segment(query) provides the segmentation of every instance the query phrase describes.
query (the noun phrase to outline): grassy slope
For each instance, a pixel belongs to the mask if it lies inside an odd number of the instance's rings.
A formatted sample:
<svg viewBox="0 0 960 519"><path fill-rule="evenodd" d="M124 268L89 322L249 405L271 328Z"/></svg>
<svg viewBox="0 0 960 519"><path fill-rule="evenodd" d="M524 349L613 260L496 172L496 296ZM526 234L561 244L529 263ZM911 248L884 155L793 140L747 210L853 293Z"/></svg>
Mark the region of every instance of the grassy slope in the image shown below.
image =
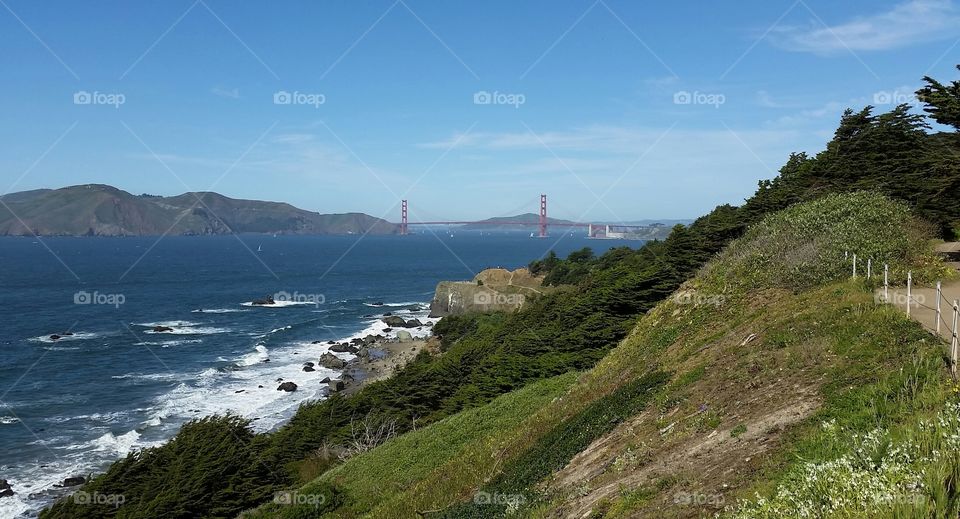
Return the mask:
<svg viewBox="0 0 960 519"><path fill-rule="evenodd" d="M299 490L302 495L323 494L328 500L332 485L338 495L334 498L342 503L336 515L344 517L358 516L378 508L394 508L392 503L405 498L408 488L438 472L448 460L470 458L470 447L495 443L495 437L515 428L525 418L565 392L575 379L575 374L571 373L532 384L518 391L506 394L486 405L463 412L419 430L405 434L368 453L353 458L329 471L315 481ZM270 517L299 517L312 511L310 506L298 507L267 505L244 516L249 518ZM468 487L484 477L474 465L473 470L452 475L458 480L465 481ZM409 502L403 506L412 511L419 503Z"/></svg>
<svg viewBox="0 0 960 519"><path fill-rule="evenodd" d="M317 480L351 496L335 516L412 517L418 511L441 509L447 517L493 517L503 514L505 507L469 503L478 489L517 497L523 516L581 515L592 511L596 517L646 515L691 516L717 511L754 491L773 492L778 482L791 480L800 460L829 460L852 450L851 435L878 427L908 426L941 410L949 392L940 343L892 308L875 305L869 287L861 282L835 281L845 270L837 243L852 243L900 269L913 265L924 268L923 277L938 277L938 267L920 253L917 227L904 210L880 199L855 195L819 202L770 220L749 233L679 294L643 317L629 337L589 372L583 374L567 394L542 406L526 408L531 414L515 427L483 432L481 442L464 438L463 447L437 455L407 438L402 455L385 445ZM421 468L402 477L403 488L384 490L398 473L381 483L380 475L406 468L414 459ZM729 282L729 275L751 272L751 288ZM652 382L658 373L673 373L665 387ZM844 433L824 435L823 422ZM804 251L786 258L779 250ZM634 410L610 414L607 409ZM485 407L470 412L489 413Z"/></svg>

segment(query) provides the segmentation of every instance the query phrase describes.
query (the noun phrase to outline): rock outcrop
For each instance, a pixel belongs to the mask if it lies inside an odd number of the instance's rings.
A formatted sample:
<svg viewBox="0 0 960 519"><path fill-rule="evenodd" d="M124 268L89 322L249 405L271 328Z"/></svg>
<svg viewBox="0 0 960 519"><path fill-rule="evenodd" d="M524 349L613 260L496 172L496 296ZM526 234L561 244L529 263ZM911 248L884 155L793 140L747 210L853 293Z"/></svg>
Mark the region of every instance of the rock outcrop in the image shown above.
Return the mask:
<svg viewBox="0 0 960 519"><path fill-rule="evenodd" d="M279 391L292 392L296 391L298 386L292 382L283 382L278 386L277 390Z"/></svg>
<svg viewBox="0 0 960 519"><path fill-rule="evenodd" d="M534 276L525 267L512 271L501 269L488 269L481 272L471 281L445 281L438 284L430 307L430 317L440 317L472 312L514 311L520 308L528 301L542 293L542 278Z"/></svg>

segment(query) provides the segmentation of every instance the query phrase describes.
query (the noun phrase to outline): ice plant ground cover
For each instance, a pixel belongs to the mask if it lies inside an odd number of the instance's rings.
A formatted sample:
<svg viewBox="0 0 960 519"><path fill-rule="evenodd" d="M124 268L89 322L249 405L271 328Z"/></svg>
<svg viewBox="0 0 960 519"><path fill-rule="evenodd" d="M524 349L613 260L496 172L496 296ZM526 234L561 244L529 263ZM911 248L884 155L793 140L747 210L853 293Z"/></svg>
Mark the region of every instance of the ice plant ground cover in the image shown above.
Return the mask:
<svg viewBox="0 0 960 519"><path fill-rule="evenodd" d="M833 460L802 463L788 474L770 497L758 496L752 500L741 502L728 517L739 519L798 517L936 517L958 516L958 500L956 494L945 489L945 482L955 481L960 467L960 403L955 401L947 404L934 418L921 420L900 430L876 429L865 434L849 436L850 452ZM827 440L843 438L847 433L833 420L822 423L823 434Z"/></svg>

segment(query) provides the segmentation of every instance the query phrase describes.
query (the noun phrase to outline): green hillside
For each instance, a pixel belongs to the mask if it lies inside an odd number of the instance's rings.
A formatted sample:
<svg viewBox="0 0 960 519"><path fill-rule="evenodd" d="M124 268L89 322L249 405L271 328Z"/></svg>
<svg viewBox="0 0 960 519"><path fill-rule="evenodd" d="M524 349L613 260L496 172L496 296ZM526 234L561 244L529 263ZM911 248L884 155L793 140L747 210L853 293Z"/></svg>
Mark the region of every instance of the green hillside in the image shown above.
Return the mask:
<svg viewBox="0 0 960 519"><path fill-rule="evenodd" d="M212 192L190 193L169 197L143 195L137 196L111 186L91 184L51 190L35 190L0 196L0 235L130 236L175 235L200 235L238 233L342 234L357 233L391 234L398 231L394 224L361 213L323 214L302 210L285 203L234 199Z"/></svg>
<svg viewBox="0 0 960 519"><path fill-rule="evenodd" d="M494 439L482 435L462 447L450 430L452 422L496 412L500 400L402 437L347 462L296 491L304 495L330 495L330 517L416 517L418 512L437 510L436 517L535 517L693 516L715 512L773 481L795 479L796 459L829 461L855 451L852 434L866 434L878 427L909 427L946 409L952 400L942 346L897 310L874 304L871 283L847 281L847 264L837 244L857 244L900 271L909 268L925 279L948 275L933 259L928 240L905 207L874 194L831 196L773 215L754 227L679 291L642 318L624 341L592 369L582 374L564 395L529 411L520 424L498 428ZM315 517L309 506L273 505L250 517ZM730 272L748 268L754 274L748 284L723 284ZM766 515L754 511L771 505L744 504L740 515L774 517L786 512L784 506ZM912 499L916 490L895 479L886 491ZM428 439L449 437L458 452L438 451ZM938 506L957 507L956 498L947 487ZM389 470L402 470L403 484L390 485ZM806 251L803 262L784 255L783 251ZM932 502L940 496L935 486L922 496ZM405 467L430 467L408 472Z"/></svg>

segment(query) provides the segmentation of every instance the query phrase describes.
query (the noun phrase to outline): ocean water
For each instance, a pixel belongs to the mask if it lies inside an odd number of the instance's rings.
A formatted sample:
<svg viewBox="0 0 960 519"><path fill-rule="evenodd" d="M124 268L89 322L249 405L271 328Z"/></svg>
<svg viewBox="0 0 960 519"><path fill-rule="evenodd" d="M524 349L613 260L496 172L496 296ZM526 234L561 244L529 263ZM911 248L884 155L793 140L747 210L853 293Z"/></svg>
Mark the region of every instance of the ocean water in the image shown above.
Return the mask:
<svg viewBox="0 0 960 519"><path fill-rule="evenodd" d="M282 424L304 400L321 398L319 379L336 373L319 368L315 373L303 373L301 365L327 351L325 342L379 332L384 326L377 318L385 312L424 319L435 285L442 280L468 279L485 267L521 268L552 248L561 256L587 245L599 253L613 246L639 246L638 242L587 239L581 235L536 240L520 234L458 234L363 237L242 236L138 238L0 238L0 292L4 301L0 331L0 478L9 480L18 495L0 499L0 517L30 516L62 492L54 487L66 477L97 472L132 449L163 443L188 419L229 411L253 419L257 430L268 430ZM249 306L253 299L283 291L302 304L284 304L269 308ZM299 384L295 394L276 391L278 377ZM170 326L173 332L154 333L153 326Z"/></svg>

